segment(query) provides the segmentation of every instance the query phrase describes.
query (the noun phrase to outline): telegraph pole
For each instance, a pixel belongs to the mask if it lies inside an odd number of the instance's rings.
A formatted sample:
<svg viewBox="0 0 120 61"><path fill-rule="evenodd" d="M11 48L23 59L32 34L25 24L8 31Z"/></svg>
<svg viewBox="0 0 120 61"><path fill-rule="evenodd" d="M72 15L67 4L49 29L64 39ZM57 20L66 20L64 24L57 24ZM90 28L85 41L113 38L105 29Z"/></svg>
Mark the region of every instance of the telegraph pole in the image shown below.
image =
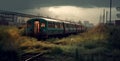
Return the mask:
<svg viewBox="0 0 120 61"><path fill-rule="evenodd" d="M105 22L105 9L103 9L103 25Z"/></svg>
<svg viewBox="0 0 120 61"><path fill-rule="evenodd" d="M108 11L106 11L106 23L108 23L108 18L107 20L108 16Z"/></svg>
<svg viewBox="0 0 120 61"><path fill-rule="evenodd" d="M100 15L99 19L99 23L102 23L101 18L102 20L101 15L100 13Z"/></svg>
<svg viewBox="0 0 120 61"><path fill-rule="evenodd" d="M112 4L112 0L110 0L110 16L109 21L111 24L111 12Z"/></svg>

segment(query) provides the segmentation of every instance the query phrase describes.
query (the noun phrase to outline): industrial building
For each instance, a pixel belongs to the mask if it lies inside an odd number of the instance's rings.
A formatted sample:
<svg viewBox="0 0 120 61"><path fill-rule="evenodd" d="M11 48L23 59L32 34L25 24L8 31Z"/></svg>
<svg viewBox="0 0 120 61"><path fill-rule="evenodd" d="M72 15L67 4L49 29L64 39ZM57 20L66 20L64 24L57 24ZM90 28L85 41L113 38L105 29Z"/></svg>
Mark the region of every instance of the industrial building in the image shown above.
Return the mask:
<svg viewBox="0 0 120 61"><path fill-rule="evenodd" d="M18 27L25 24L28 19L38 17L38 16L26 14L21 13L13 12L8 11L0 10L0 25L4 25L13 26L17 26Z"/></svg>

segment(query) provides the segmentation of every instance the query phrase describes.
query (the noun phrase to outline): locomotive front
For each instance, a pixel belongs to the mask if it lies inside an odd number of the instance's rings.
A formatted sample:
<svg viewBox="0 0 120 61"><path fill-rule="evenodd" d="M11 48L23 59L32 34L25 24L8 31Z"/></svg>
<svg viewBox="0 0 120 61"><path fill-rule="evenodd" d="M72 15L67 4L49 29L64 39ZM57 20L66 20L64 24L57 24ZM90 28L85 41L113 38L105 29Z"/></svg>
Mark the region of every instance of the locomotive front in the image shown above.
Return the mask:
<svg viewBox="0 0 120 61"><path fill-rule="evenodd" d="M46 35L46 31L45 33L46 27L46 22L42 19L30 19L32 20L28 20L27 23L26 34L29 36L42 37L42 36Z"/></svg>

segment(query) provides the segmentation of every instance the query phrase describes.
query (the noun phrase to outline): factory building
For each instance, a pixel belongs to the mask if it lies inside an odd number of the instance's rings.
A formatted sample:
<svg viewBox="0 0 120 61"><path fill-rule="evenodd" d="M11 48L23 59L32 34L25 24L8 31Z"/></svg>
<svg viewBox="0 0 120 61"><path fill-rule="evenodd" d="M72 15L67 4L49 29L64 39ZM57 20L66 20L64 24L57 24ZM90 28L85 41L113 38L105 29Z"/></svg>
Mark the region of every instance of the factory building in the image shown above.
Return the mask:
<svg viewBox="0 0 120 61"><path fill-rule="evenodd" d="M6 11L0 10L0 25L4 25L13 26L19 26L17 27L24 25L28 19L29 20L30 18L34 18L38 17L38 16L26 14L14 12Z"/></svg>

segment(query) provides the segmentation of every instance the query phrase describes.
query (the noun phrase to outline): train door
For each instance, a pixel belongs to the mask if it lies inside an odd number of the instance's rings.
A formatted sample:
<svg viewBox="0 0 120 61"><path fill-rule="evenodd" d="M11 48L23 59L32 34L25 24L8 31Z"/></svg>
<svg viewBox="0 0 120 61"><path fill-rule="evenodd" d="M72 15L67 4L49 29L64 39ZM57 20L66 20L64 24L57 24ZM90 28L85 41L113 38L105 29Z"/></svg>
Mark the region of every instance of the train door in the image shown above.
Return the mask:
<svg viewBox="0 0 120 61"><path fill-rule="evenodd" d="M38 34L40 31L40 21L34 21L34 34Z"/></svg>

